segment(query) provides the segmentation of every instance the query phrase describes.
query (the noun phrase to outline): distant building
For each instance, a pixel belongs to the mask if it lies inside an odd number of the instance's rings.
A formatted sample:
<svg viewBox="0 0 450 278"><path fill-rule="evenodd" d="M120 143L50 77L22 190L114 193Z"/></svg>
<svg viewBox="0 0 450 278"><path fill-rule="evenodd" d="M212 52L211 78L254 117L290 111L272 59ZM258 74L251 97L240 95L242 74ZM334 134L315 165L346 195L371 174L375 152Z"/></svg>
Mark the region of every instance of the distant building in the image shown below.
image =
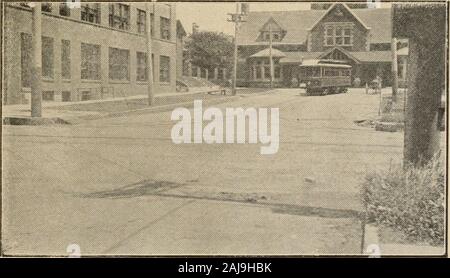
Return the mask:
<svg viewBox="0 0 450 278"><path fill-rule="evenodd" d="M238 84L242 86L257 87L270 85L269 44L269 28L272 32L274 68L274 84L278 87L290 86L290 80L298 74L298 67L304 59L326 59L343 60L352 66L352 78L358 77L364 85L379 76L383 79L383 85L389 85L391 81L391 8L362 8L352 9L345 4L339 3L310 10L274 12L249 12L245 22L240 26L237 38L239 53ZM399 68L399 72L404 76L406 68ZM407 65L401 63L402 67Z"/></svg>
<svg viewBox="0 0 450 278"><path fill-rule="evenodd" d="M80 7L71 8L65 3L42 3L42 65L43 101L76 101L147 94L147 70L148 60L146 46L146 3L81 3ZM4 3L4 55L5 61L3 87L3 103L8 104L27 103L30 98L30 91L31 18L31 9L25 3ZM177 59L182 51L176 42L182 42L182 27L177 22L174 4L154 3L152 7L151 15L153 40L152 59L155 89L157 93L172 92L176 91L176 77L182 67L181 60Z"/></svg>

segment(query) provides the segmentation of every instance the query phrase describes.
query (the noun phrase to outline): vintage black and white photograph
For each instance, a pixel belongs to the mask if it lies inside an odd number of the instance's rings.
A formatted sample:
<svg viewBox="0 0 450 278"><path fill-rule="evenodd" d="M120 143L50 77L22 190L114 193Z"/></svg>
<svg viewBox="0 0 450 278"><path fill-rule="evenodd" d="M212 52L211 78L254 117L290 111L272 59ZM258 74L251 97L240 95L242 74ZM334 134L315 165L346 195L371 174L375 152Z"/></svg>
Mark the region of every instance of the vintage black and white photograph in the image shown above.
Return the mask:
<svg viewBox="0 0 450 278"><path fill-rule="evenodd" d="M57 2L2 1L2 17L1 256L11 257L158 256L352 256L367 257L400 256L447 256L447 205L448 5L446 1L422 2L392 2L373 0L354 2L250 2L174 2L99 2L69 0ZM188 272L192 266L185 263L178 272Z"/></svg>

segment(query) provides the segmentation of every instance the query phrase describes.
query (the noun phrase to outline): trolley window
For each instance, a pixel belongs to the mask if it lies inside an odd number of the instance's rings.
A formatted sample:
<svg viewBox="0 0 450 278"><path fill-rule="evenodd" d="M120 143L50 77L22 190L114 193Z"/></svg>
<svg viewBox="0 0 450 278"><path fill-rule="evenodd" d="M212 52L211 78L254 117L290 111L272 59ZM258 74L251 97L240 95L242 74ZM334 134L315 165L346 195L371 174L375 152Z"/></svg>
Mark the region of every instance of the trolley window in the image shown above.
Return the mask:
<svg viewBox="0 0 450 278"><path fill-rule="evenodd" d="M321 77L321 71L320 67L306 67L301 69L301 75L305 77Z"/></svg>
<svg viewBox="0 0 450 278"><path fill-rule="evenodd" d="M324 76L331 77L335 76L339 76L339 70L330 68L325 68L324 71Z"/></svg>

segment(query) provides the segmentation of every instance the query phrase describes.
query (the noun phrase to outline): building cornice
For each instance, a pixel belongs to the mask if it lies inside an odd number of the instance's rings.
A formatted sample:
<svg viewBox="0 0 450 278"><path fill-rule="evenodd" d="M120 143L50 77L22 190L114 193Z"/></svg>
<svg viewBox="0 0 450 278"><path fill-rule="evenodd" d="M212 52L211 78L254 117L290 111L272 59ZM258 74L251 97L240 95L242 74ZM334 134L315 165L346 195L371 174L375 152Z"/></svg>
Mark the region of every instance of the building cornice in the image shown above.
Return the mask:
<svg viewBox="0 0 450 278"><path fill-rule="evenodd" d="M128 31L126 30L122 30L114 28L100 24L93 23L70 17L58 15L56 14L46 12L42 12L43 15L46 16L60 19L78 23L83 24L94 27L118 32L127 34L143 38L145 39L147 37L143 34ZM15 5L11 4L7 4L7 8L8 7L29 12L31 13L33 9L29 8ZM176 41L164 40L165 39L156 38L152 38L153 41L160 41L166 43L172 44L176 44Z"/></svg>

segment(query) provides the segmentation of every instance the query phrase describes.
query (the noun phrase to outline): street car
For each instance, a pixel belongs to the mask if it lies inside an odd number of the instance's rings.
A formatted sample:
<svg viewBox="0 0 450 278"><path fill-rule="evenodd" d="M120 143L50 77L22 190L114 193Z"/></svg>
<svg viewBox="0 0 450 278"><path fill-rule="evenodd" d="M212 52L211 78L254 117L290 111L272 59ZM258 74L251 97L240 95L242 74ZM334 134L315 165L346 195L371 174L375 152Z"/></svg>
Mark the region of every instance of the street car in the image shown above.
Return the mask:
<svg viewBox="0 0 450 278"><path fill-rule="evenodd" d="M305 60L300 66L299 77L300 83L304 85L307 95L326 95L336 93L345 93L351 85L351 66L338 61L328 60Z"/></svg>

